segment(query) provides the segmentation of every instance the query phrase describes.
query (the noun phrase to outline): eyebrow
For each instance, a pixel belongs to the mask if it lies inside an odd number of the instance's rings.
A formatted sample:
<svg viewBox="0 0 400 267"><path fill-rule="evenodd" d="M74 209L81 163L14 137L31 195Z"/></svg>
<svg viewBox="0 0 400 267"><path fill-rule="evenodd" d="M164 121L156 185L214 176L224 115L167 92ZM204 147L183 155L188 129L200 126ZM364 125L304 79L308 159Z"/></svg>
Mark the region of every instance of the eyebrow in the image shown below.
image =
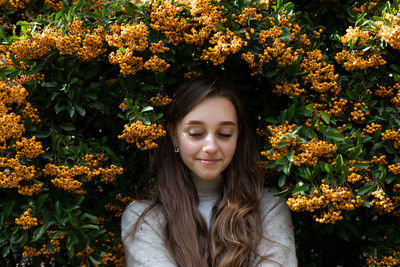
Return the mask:
<svg viewBox="0 0 400 267"><path fill-rule="evenodd" d="M189 121L185 124L190 125L195 125L202 124L200 125L204 124L204 122L196 120L191 120ZM223 121L218 124L220 125L231 125L236 126L236 123L232 121Z"/></svg>

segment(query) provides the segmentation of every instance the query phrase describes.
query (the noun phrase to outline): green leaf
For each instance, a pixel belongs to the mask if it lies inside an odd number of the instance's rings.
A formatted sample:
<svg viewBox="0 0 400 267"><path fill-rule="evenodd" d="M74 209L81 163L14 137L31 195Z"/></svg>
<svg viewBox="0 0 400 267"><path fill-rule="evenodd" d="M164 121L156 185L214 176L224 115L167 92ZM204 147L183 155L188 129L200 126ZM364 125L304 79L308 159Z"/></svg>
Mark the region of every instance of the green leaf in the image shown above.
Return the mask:
<svg viewBox="0 0 400 267"><path fill-rule="evenodd" d="M48 131L36 131L32 133L32 135L38 138L47 138L50 134L50 132Z"/></svg>
<svg viewBox="0 0 400 267"><path fill-rule="evenodd" d="M289 144L290 143L285 140L281 140L278 144L278 148L281 148L286 146L289 145Z"/></svg>
<svg viewBox="0 0 400 267"><path fill-rule="evenodd" d="M287 158L290 162L294 162L294 156L293 158L294 151L289 151L286 157L287 157Z"/></svg>
<svg viewBox="0 0 400 267"><path fill-rule="evenodd" d="M310 184L304 184L303 182L299 182L297 187L293 190L293 194L296 194L303 193L309 189L310 188Z"/></svg>
<svg viewBox="0 0 400 267"><path fill-rule="evenodd" d="M67 122L66 123L62 123L58 126L61 126L59 127L66 131L73 131L75 130L75 126L71 123Z"/></svg>
<svg viewBox="0 0 400 267"><path fill-rule="evenodd" d="M280 188L286 184L286 175L281 175L279 179L278 180L278 187L280 187Z"/></svg>
<svg viewBox="0 0 400 267"><path fill-rule="evenodd" d="M357 195L363 195L367 193L369 193L375 190L376 188L376 184L368 183L366 184L360 188L359 188L357 193L359 194Z"/></svg>
<svg viewBox="0 0 400 267"><path fill-rule="evenodd" d="M291 174L290 173L290 171L292 164L292 162L288 162L290 163L284 165L283 170L283 172L287 175Z"/></svg>
<svg viewBox="0 0 400 267"><path fill-rule="evenodd" d="M13 201L10 201L4 209L3 211L4 219L5 220L7 219L11 212L15 204L15 201L11 200Z"/></svg>
<svg viewBox="0 0 400 267"><path fill-rule="evenodd" d="M330 122L330 117L327 113L323 111L319 111L319 115L320 114L323 121L327 124L331 123Z"/></svg>
<svg viewBox="0 0 400 267"><path fill-rule="evenodd" d="M73 104L75 109L81 116L85 116L86 113L84 108L79 104L77 103L75 103Z"/></svg>
<svg viewBox="0 0 400 267"><path fill-rule="evenodd" d="M370 164L368 163L355 163L353 166L357 168L364 169L366 169L370 167Z"/></svg>
<svg viewBox="0 0 400 267"><path fill-rule="evenodd" d="M400 75L399 74L395 74L393 75L395 80L397 80L395 81L400 83Z"/></svg>
<svg viewBox="0 0 400 267"><path fill-rule="evenodd" d="M10 246L7 246L3 248L2 253L2 257L5 258L9 255L10 251Z"/></svg>
<svg viewBox="0 0 400 267"><path fill-rule="evenodd" d="M141 111L141 113L148 112L148 111L152 111L155 109L151 106L145 106Z"/></svg>
<svg viewBox="0 0 400 267"><path fill-rule="evenodd" d="M80 206L78 205L71 205L73 206L69 206L65 211L66 214L71 212L72 211L80 208Z"/></svg>
<svg viewBox="0 0 400 267"><path fill-rule="evenodd" d="M222 26L218 21L216 24L216 25L218 29L222 32L226 32L226 28Z"/></svg>
<svg viewBox="0 0 400 267"><path fill-rule="evenodd" d="M100 265L103 264L99 261L95 259L90 255L88 256L91 262L95 265Z"/></svg>
<svg viewBox="0 0 400 267"><path fill-rule="evenodd" d="M92 224L88 224L80 226L81 229L89 229L100 230L99 226Z"/></svg>
<svg viewBox="0 0 400 267"><path fill-rule="evenodd" d="M326 136L327 136L328 139L335 141L341 142L345 140L345 137L336 129L329 129Z"/></svg>
<svg viewBox="0 0 400 267"><path fill-rule="evenodd" d="M40 210L42 206L44 201L48 198L49 194L47 193L42 195L41 195L36 202L36 210Z"/></svg>
<svg viewBox="0 0 400 267"><path fill-rule="evenodd" d="M362 147L360 144L358 145L351 151L350 155L350 159L354 160L358 158L362 151Z"/></svg>
<svg viewBox="0 0 400 267"><path fill-rule="evenodd" d="M36 61L34 64L29 70L26 74L27 75L31 75L35 74L39 72L45 67L45 63L44 62L37 64L36 65Z"/></svg>
<svg viewBox="0 0 400 267"><path fill-rule="evenodd" d="M32 237L32 242L35 242L39 240L41 236L42 236L49 227L49 225L44 225L40 227L35 230Z"/></svg>
<svg viewBox="0 0 400 267"><path fill-rule="evenodd" d="M291 192L292 188L293 187L289 188L280 192L274 194L274 197L284 197L286 196Z"/></svg>
<svg viewBox="0 0 400 267"><path fill-rule="evenodd" d="M57 218L60 218L61 214L61 209L62 209L60 201L56 201L55 206L55 213Z"/></svg>
<svg viewBox="0 0 400 267"><path fill-rule="evenodd" d="M83 220L87 218L94 224L97 224L98 220L98 217L94 215L87 213L85 213L81 215L81 219Z"/></svg>

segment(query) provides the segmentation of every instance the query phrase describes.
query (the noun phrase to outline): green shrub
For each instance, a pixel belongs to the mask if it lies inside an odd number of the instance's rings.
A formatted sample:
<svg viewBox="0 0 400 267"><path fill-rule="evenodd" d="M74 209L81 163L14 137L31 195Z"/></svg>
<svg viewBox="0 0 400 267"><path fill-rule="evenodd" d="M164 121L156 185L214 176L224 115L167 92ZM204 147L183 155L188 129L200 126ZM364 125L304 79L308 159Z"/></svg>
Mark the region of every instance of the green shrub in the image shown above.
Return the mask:
<svg viewBox="0 0 400 267"><path fill-rule="evenodd" d="M0 1L2 16L0 59L0 193L0 245L4 265L13 265L27 255L36 266L43 261L66 265L123 265L123 254L119 228L121 212L142 190L141 177L147 183L153 181L146 177L148 161L159 137L164 135L163 112L180 81L201 75L222 76L234 82L261 143L260 151L266 172L266 182L281 189L277 196L286 197L294 219L299 266L394 266L400 263L400 233L399 229L400 179L399 149L400 145L400 54L399 5L397 1L338 2L334 1L207 1L90 1Z"/></svg>

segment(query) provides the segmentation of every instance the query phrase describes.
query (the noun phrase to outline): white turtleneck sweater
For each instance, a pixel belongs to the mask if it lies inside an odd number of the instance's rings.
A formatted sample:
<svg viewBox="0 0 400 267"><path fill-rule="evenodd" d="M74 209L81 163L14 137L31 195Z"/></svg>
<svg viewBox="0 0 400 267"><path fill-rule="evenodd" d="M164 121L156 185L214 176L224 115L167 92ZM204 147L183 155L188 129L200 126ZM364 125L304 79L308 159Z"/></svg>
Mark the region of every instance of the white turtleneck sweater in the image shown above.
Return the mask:
<svg viewBox="0 0 400 267"><path fill-rule="evenodd" d="M149 203L145 201L135 201L128 206L123 213L121 221L122 238L124 241L126 267L175 267L177 266L164 244L163 238L163 232L165 219L161 211L154 207L140 222L136 231L133 235L131 231L134 224ZM270 188L264 188L264 192L261 205L263 236L257 250L259 254L264 256L268 259L260 262L257 256L250 267L256 267L279 266L288 267L297 266L293 229L290 213L289 209L284 201L273 196L276 191ZM222 181L221 176L211 180L206 180L196 176L192 175L193 181L197 189L199 197L199 204L198 208L210 229L210 224L212 208L218 200Z"/></svg>

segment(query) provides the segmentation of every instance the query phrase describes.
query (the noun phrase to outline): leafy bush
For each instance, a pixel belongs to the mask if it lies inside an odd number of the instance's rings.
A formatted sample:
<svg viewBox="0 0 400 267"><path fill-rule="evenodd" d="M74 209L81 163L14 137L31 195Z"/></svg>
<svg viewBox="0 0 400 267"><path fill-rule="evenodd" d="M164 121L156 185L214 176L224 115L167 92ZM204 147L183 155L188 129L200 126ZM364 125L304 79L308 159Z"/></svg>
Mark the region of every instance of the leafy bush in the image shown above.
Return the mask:
<svg viewBox="0 0 400 267"><path fill-rule="evenodd" d="M400 147L400 54L399 2L395 1L338 2L334 1L261 1L251 0L229 1L108 1L4 0L0 2L2 15L0 58L0 191L0 243L4 265L14 265L23 257L36 266L43 261L66 265L123 265L123 255L119 228L121 212L143 189L140 179L146 184L153 182L146 176L148 161L159 137L164 135L163 113L180 81L202 75L222 76L234 82L260 140L262 160L266 171L266 182L281 189L277 196L286 197L294 219L299 266L394 266L400 263L400 232L398 227L400 211L400 167L398 151Z"/></svg>

